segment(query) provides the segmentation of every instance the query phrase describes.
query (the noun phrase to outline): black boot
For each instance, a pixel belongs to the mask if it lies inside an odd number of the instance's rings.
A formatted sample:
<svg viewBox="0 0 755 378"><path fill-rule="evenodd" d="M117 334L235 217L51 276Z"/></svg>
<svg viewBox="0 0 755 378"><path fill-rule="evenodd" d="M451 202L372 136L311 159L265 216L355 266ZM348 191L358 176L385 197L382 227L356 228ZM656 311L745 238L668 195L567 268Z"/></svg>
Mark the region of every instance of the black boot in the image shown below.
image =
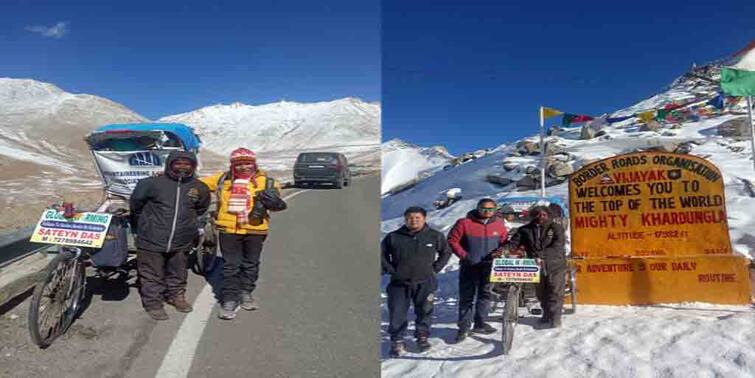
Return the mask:
<svg viewBox="0 0 755 378"><path fill-rule="evenodd" d="M482 322L484 323L478 324L474 324L476 325L472 328L472 332L480 334L491 334L496 332L496 329L487 323Z"/></svg>
<svg viewBox="0 0 755 378"><path fill-rule="evenodd" d="M469 331L467 330L460 330L462 329L458 330L455 340L455 343L459 343L465 340L467 337L469 333Z"/></svg>
<svg viewBox="0 0 755 378"><path fill-rule="evenodd" d="M551 322L551 328L560 328L562 325L561 318L559 317L554 317Z"/></svg>
<svg viewBox="0 0 755 378"><path fill-rule="evenodd" d="M391 348L389 354L390 358L395 358L399 357L403 354L405 350L405 346L403 341L393 341L391 344Z"/></svg>
<svg viewBox="0 0 755 378"><path fill-rule="evenodd" d="M429 343L428 338L428 337L423 335L418 337L416 343L418 348L420 352L424 352L430 349L431 348L431 344Z"/></svg>

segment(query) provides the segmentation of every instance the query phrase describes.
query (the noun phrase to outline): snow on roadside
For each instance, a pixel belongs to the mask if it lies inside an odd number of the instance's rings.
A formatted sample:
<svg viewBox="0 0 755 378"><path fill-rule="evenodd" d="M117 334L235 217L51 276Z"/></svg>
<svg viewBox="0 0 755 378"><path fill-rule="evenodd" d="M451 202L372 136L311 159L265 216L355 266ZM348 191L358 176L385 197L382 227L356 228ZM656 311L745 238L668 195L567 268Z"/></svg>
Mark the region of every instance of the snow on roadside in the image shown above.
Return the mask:
<svg viewBox="0 0 755 378"><path fill-rule="evenodd" d="M493 323L499 331L491 335L474 335L457 345L451 343L455 334L456 307L454 298L445 298L436 302L436 317L431 340L433 350L418 354L410 342L408 355L397 359L387 359L388 345L384 335L382 377L493 377L512 376L535 377L751 377L755 374L755 333L753 309L745 306L721 306L698 303L645 306L579 306L577 314L564 316L562 329L536 329L536 316L528 316L522 319L517 327L512 351L506 356L502 355L500 325L499 320ZM500 320L500 310L491 316ZM381 326L387 327L385 320Z"/></svg>

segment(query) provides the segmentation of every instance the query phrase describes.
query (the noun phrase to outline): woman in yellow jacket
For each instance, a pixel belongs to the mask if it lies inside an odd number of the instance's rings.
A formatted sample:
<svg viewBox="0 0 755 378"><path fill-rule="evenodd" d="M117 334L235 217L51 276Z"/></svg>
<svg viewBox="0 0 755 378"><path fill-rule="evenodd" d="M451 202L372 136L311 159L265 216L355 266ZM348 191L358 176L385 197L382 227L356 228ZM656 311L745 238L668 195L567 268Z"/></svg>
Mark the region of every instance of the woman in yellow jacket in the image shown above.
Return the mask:
<svg viewBox="0 0 755 378"><path fill-rule="evenodd" d="M219 231L219 244L224 258L222 300L219 318L227 320L233 319L239 306L247 311L257 309L252 293L256 287L256 282L258 278L261 252L269 229L269 218L265 210L262 217L252 217L252 210L255 206L257 194L265 189L268 179L266 173L257 167L255 154L246 148L238 148L231 153L229 171L200 179L214 192L221 191L218 199L215 223Z"/></svg>

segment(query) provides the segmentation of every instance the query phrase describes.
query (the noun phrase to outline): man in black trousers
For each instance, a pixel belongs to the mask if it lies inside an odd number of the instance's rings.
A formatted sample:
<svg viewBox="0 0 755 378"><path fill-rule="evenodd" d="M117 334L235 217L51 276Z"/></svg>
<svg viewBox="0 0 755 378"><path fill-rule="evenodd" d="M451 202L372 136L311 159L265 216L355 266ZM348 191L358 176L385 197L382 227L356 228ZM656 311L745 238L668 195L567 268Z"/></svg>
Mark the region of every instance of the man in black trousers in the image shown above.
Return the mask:
<svg viewBox="0 0 755 378"><path fill-rule="evenodd" d="M564 298L567 263L565 255L565 232L562 226L551 219L550 210L544 206L538 206L531 211L532 221L519 228L510 241L512 249L524 249L527 258L541 259L543 268L540 282L537 286L537 296L543 308L543 314L539 322L548 328L561 328L561 318Z"/></svg>
<svg viewBox="0 0 755 378"><path fill-rule="evenodd" d="M408 325L407 314L410 304L413 304L416 317L414 334L420 351L425 351L430 348L429 339L434 298L437 287L436 274L446 265L452 253L443 234L429 227L426 223L426 211L420 207L409 207L404 213L405 225L387 235L381 243L381 262L383 273L391 275L391 280L386 289L389 314L389 326L388 331L391 341L391 357L399 357L405 350L403 338Z"/></svg>
<svg viewBox="0 0 755 378"><path fill-rule="evenodd" d="M206 212L210 204L211 198L208 187L194 176L198 161L193 153L184 151L173 151L167 158L164 175L146 178L139 181L130 198L133 226L137 233L136 244L138 250L137 257L137 265L143 308L154 320L165 320L169 318L163 307L163 303L168 303L181 312L191 312L192 307L185 297L187 282L187 253L193 245L198 231L197 218Z"/></svg>

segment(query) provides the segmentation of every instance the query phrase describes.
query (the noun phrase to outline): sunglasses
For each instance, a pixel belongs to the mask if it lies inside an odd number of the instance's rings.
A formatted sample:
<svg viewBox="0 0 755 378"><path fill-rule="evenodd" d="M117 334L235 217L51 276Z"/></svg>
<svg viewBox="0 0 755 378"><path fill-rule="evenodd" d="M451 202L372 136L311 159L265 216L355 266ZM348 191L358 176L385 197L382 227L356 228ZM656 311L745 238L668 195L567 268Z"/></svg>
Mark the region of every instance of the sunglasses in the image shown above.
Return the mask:
<svg viewBox="0 0 755 378"><path fill-rule="evenodd" d="M481 212L495 212L497 209L498 208L492 207L489 208L485 207L481 207L477 209Z"/></svg>

